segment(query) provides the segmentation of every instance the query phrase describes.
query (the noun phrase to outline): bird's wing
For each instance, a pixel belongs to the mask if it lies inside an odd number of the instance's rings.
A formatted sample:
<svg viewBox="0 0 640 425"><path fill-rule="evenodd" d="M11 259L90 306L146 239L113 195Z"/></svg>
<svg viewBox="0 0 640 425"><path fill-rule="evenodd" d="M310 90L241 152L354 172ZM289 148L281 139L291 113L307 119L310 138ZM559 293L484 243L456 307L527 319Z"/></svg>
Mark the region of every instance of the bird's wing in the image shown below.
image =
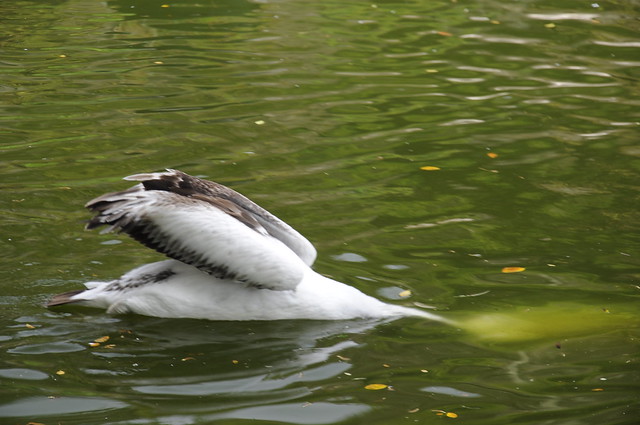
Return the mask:
<svg viewBox="0 0 640 425"><path fill-rule="evenodd" d="M178 260L196 267L218 278L229 279L245 282L257 287L278 290L294 289L302 278L307 268L315 258L316 252L311 243L289 226L242 195L222 185L190 176L177 170L166 170L168 172L133 175L125 179L142 182L127 190L106 194L87 203L86 207L97 213L87 224L88 230L103 225L109 226L104 231L118 230L124 232L145 245Z"/></svg>
<svg viewBox="0 0 640 425"><path fill-rule="evenodd" d="M243 212L243 217L252 216L251 222L258 222L268 234L284 243L294 252L309 266L313 264L317 254L313 245L304 237L289 225L241 194L223 185L210 181L194 177L180 171L169 169L165 172L134 175L125 177L125 180L136 181L141 181L146 190L159 190L172 192L184 196L197 198L206 202L210 200L221 199L226 200L235 205Z"/></svg>

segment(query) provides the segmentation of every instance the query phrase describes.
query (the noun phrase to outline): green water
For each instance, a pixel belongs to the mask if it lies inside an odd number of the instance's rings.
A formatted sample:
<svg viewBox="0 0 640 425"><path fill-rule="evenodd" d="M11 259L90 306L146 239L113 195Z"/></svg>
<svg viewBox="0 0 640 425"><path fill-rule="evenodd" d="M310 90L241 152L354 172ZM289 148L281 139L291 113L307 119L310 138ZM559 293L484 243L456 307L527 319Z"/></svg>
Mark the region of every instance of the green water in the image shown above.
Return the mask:
<svg viewBox="0 0 640 425"><path fill-rule="evenodd" d="M223 424L266 423L313 424L398 424L411 423L632 425L640 418L639 228L640 10L635 1L431 1L387 2L275 0L255 1L4 1L0 7L1 250L3 255L0 283L0 420L2 424ZM127 187L121 176L168 167L213 179L241 191L294 226L318 246L317 270L390 302L428 306L460 323L452 327L413 318L391 321L234 323L110 316L98 311L47 311L41 304L55 293L80 288L83 281L112 278L160 256L122 236L83 232L84 202L102 193ZM521 273L501 273L502 267L524 267ZM92 348L89 343L106 335L110 339ZM383 390L366 390L368 384L387 384Z"/></svg>

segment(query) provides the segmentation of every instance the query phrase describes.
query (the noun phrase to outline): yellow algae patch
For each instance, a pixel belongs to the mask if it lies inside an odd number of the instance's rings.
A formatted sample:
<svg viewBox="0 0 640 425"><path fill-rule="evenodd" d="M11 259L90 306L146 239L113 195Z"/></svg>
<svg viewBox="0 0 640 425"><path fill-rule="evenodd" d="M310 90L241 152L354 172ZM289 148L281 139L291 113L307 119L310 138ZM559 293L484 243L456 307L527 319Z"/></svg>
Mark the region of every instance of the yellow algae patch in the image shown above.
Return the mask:
<svg viewBox="0 0 640 425"><path fill-rule="evenodd" d="M485 313L477 314L456 320L456 325L481 340L506 343L550 339L554 340L574 337L618 329L622 326L628 327L635 319L636 326L640 324L640 318L627 312L605 313L602 307L566 302L558 302L536 307L519 307L495 313Z"/></svg>

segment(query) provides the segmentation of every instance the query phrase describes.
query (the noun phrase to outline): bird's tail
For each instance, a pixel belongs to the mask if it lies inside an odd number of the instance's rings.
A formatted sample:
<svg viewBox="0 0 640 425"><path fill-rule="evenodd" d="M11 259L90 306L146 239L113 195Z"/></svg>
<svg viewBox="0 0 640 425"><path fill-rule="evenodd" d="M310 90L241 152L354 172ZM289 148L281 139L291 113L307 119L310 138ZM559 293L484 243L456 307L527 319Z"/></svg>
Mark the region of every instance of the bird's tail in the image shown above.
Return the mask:
<svg viewBox="0 0 640 425"><path fill-rule="evenodd" d="M71 303L75 303L83 301L82 299L73 299L74 296L84 292L84 290L73 290L75 291L70 291L55 295L44 305L47 307L52 307Z"/></svg>

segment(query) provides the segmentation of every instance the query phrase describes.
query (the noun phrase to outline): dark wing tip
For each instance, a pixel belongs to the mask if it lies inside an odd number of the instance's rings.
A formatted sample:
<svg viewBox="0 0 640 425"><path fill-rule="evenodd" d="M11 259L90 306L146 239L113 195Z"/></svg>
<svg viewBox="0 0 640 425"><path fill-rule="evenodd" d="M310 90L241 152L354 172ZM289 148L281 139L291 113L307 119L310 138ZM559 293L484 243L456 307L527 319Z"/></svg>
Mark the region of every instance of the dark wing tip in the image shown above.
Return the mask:
<svg viewBox="0 0 640 425"><path fill-rule="evenodd" d="M172 192L184 196L191 196L202 191L210 183L189 175L181 171L173 169L168 169L164 172L158 172L137 174L125 177L124 179L130 181L140 181L146 191L163 191Z"/></svg>

